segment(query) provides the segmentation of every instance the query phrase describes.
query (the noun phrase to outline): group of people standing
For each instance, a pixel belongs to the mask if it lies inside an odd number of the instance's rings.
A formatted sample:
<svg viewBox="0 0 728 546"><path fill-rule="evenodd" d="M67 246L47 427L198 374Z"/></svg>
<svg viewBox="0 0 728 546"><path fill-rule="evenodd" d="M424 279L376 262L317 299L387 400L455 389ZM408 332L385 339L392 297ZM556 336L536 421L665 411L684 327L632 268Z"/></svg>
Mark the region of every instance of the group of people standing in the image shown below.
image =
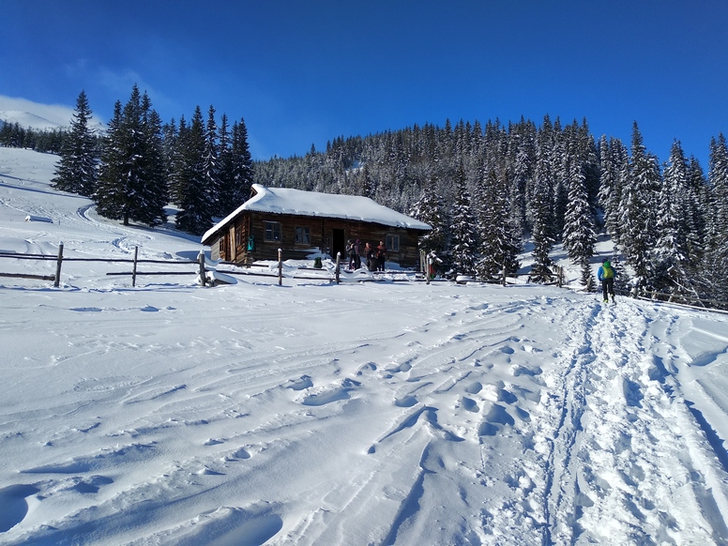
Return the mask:
<svg viewBox="0 0 728 546"><path fill-rule="evenodd" d="M387 249L383 241L380 241L378 246L374 247L368 242L362 247L360 239L354 241L350 240L347 243L346 252L349 259L349 269L354 271L362 267L362 256L365 258L368 271L384 271L387 254Z"/></svg>

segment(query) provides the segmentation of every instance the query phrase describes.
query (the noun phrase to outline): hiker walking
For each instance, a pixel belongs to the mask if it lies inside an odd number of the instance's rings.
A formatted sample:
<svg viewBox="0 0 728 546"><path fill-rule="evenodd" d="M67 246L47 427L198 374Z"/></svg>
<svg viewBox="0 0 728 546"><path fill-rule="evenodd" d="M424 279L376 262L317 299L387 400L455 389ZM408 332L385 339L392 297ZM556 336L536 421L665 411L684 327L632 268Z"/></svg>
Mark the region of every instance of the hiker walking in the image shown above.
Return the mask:
<svg viewBox="0 0 728 546"><path fill-rule="evenodd" d="M602 282L603 299L604 303L608 303L608 295L611 295L612 303L615 301L614 284L615 272L608 260L605 260L598 270L598 280Z"/></svg>

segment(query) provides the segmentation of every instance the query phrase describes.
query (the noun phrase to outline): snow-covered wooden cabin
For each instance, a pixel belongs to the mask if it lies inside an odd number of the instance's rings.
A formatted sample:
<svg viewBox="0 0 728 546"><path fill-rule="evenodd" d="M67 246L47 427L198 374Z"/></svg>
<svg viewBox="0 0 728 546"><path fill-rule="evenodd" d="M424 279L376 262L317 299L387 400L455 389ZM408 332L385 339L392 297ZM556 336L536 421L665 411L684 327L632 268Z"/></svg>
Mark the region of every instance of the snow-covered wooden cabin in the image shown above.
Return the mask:
<svg viewBox="0 0 728 546"><path fill-rule="evenodd" d="M393 262L404 268L415 267L418 262L418 237L432 229L429 225L383 206L366 197L329 194L282 188L270 188L254 183L250 199L204 234L201 243L211 246L211 258L241 265L250 264L258 260L276 260L280 247L284 259L305 259L319 251L334 257L340 251L344 262L346 241L360 239L362 246L367 242L376 247L383 240L388 248L387 262Z"/></svg>

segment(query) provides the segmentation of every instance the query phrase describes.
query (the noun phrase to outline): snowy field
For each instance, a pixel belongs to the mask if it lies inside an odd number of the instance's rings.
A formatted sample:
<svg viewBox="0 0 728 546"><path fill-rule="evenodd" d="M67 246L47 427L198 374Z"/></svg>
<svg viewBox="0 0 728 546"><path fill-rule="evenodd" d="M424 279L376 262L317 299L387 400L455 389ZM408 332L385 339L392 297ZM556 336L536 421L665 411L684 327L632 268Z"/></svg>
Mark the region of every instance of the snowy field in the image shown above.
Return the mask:
<svg viewBox="0 0 728 546"><path fill-rule="evenodd" d="M0 279L0 544L419 545L728 544L728 316L624 299L605 307L596 296L554 287L455 285L449 283L325 282L247 277L230 286L199 287L194 276L139 277L134 289L128 276L106 276L106 272L128 270L128 264L65 262L59 289L46 280ZM130 257L137 245L141 259L194 258L201 248L197 240L166 229L122 226L96 217L89 200L56 192L48 186L56 157L0 147L0 251L56 254L59 240L67 257ZM54 274L56 263L0 259L0 272Z"/></svg>

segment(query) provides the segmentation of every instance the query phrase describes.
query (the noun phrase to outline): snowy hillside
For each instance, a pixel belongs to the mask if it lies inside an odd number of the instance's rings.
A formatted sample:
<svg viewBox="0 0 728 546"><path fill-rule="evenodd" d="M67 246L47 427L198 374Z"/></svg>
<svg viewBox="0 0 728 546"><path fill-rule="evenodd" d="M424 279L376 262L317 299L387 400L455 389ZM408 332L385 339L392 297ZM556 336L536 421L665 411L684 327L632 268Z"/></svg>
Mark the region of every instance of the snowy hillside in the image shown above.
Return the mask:
<svg viewBox="0 0 728 546"><path fill-rule="evenodd" d="M61 127L62 125L31 113L20 111L14 111L0 111L0 121L11 125L17 123L24 128L41 129L56 129Z"/></svg>
<svg viewBox="0 0 728 546"><path fill-rule="evenodd" d="M0 544L290 544L345 545L728 544L728 316L624 299L604 307L593 294L533 285L495 286L355 281L347 278L341 285L287 278L281 286L266 277L239 278L235 285L202 288L193 276L141 276L133 289L130 276L106 275L129 267L123 264L68 262L56 290L49 281L0 278ZM55 253L63 240L65 257L130 257L137 246L141 257L159 259L194 258L201 248L197 240L165 228L124 227L96 216L91 201L49 188L55 157L24 150L0 148L0 253ZM0 272L53 274L56 263L0 258Z"/></svg>

